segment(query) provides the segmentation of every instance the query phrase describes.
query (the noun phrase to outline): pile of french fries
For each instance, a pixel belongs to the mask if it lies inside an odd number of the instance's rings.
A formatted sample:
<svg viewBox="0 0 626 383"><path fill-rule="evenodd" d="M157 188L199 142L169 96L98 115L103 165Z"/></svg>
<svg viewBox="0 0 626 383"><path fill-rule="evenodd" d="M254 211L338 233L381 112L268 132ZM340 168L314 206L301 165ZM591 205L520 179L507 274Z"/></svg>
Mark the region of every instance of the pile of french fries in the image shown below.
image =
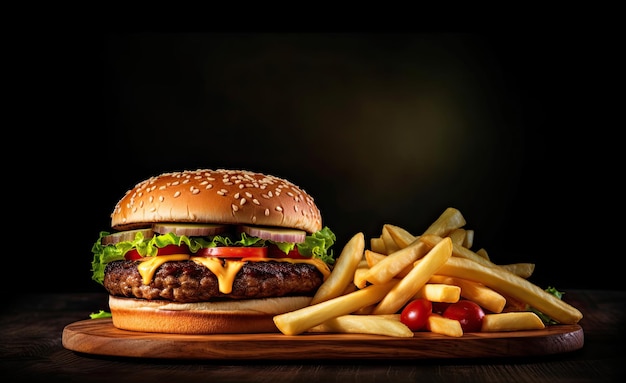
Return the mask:
<svg viewBox="0 0 626 383"><path fill-rule="evenodd" d="M472 250L474 231L465 228L466 221L458 209L448 208L421 235L415 236L401 227L389 224L383 225L381 237L371 238L368 250L365 245L364 233L357 233L344 246L330 275L324 282L307 307L275 316L274 323L283 334L290 335L315 332L376 334L398 337L414 337L414 333L400 321L400 313L403 307L413 299L425 298L433 302L454 303L461 299L472 300L485 310L481 332L489 332L543 329L546 324L530 308L536 309L561 324L576 324L582 317L582 312L529 281L536 265L529 263L500 265L493 263L484 249ZM456 337L464 335L459 321L433 313L428 319L426 331Z"/></svg>

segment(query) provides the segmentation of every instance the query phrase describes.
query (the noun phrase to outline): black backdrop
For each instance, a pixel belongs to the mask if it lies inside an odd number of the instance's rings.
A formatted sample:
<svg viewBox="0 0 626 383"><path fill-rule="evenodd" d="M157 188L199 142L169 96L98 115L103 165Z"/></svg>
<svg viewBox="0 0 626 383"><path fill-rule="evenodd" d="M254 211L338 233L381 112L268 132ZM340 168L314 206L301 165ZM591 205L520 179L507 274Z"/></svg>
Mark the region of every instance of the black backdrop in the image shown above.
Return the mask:
<svg viewBox="0 0 626 383"><path fill-rule="evenodd" d="M274 174L295 182L315 197L325 222L338 236L337 252L350 237L361 230L368 238L379 235L383 224L392 222L418 235L448 207L458 207L475 233L475 248L484 247L495 263L534 262L537 266L532 280L543 287L572 288L623 288L617 263L622 255L621 157L617 140L608 134L619 127L609 116L618 104L614 95L618 67L613 35L564 31L557 33L234 33L39 34L22 46L14 59L21 84L13 98L25 107L11 130L18 136L4 141L16 154L3 156L14 181L4 186L6 195L22 195L29 208L17 214L19 230L10 234L13 250L27 257L11 258L28 278L22 289L58 291L103 291L90 278L91 246L100 231L109 229L109 215L116 201L138 181L165 171L204 168L241 168Z"/></svg>

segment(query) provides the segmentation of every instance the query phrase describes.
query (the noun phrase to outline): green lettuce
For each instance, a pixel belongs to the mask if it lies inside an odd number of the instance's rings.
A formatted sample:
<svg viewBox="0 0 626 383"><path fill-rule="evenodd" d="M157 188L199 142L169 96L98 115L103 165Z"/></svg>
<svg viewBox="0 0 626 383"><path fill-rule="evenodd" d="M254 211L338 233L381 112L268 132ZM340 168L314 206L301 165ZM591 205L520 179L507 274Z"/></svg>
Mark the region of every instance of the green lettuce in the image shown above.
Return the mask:
<svg viewBox="0 0 626 383"><path fill-rule="evenodd" d="M170 245L187 245L193 254L202 248L221 246L262 247L272 243L287 254L297 246L299 253L306 257L317 258L328 264L333 264L335 260L331 248L336 240L336 235L327 227L306 237L304 243L277 242L249 236L242 232L240 238L234 240L227 236L195 237L179 236L172 233L162 234L156 234L151 238L145 238L141 232L137 232L133 241L124 241L111 245L102 245L102 238L111 233L103 230L92 247L93 258L92 263L92 279L102 285L104 277L104 270L107 264L113 261L124 260L124 255L130 250L135 248L142 257L157 256L158 249Z"/></svg>

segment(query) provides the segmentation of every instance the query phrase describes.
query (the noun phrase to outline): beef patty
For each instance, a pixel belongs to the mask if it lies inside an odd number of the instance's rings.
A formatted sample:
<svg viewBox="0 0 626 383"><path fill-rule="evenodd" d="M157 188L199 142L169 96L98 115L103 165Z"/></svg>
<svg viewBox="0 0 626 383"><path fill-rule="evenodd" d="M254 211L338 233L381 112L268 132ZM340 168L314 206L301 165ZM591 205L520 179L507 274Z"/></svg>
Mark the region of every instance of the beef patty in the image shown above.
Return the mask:
<svg viewBox="0 0 626 383"><path fill-rule="evenodd" d="M151 282L145 285L137 268L140 261L114 261L106 265L103 285L110 295L157 300L168 300L187 303L224 299L246 299L276 297L295 295L313 296L323 281L323 274L311 264L272 261L246 262L235 278L230 295L219 292L218 279L208 268L193 261L180 261L166 262L157 269Z"/></svg>

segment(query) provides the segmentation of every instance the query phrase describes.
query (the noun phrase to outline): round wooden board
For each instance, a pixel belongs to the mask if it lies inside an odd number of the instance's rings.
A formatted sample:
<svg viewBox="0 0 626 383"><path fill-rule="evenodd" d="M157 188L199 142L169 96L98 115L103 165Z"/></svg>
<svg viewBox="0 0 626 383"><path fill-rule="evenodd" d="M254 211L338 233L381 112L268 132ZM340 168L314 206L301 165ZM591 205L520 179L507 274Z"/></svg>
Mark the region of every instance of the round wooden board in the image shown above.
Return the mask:
<svg viewBox="0 0 626 383"><path fill-rule="evenodd" d="M329 334L307 333L295 336L288 336L278 333L252 334L185 335L136 332L117 329L113 325L111 319L90 319L72 323L64 328L62 338L63 346L67 349L82 353L111 356L174 359L241 360L257 359L261 360L366 359L395 359L472 358L537 356L570 352L582 348L584 343L584 334L580 325L554 325L542 330L490 333L473 333L457 338L426 332L417 332L413 338L400 338L361 334Z"/></svg>

